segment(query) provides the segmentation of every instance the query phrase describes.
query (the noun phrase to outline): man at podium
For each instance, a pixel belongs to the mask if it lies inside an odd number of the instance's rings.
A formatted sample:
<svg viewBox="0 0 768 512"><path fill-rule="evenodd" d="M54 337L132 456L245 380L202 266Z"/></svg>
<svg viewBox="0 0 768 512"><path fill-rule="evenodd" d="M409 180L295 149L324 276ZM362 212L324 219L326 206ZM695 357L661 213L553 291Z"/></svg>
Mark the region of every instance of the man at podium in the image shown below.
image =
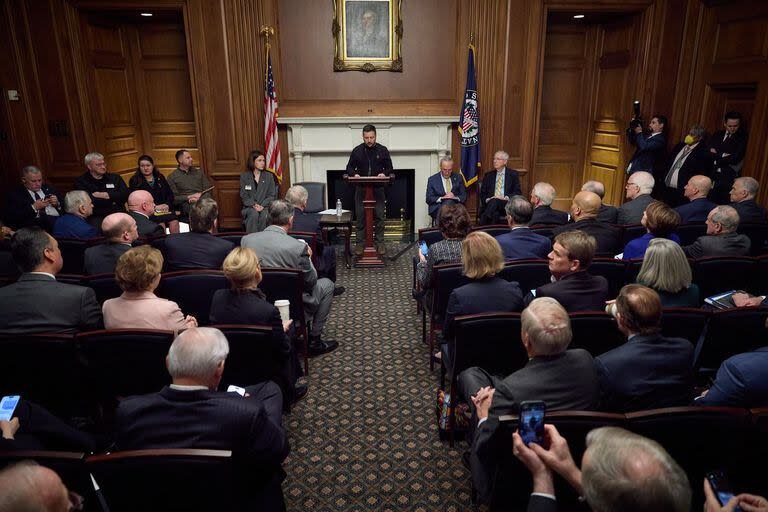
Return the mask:
<svg viewBox="0 0 768 512"><path fill-rule="evenodd" d="M362 132L364 142L353 149L346 167L346 171L349 176L387 176L392 173L393 168L389 152L386 147L376 142L376 127L369 124L363 127ZM375 211L375 242L377 252L382 255L385 253L384 236L385 204L384 186L375 186L374 193L376 202ZM363 187L356 187L355 194L356 240L355 252L359 257L363 253L365 242L365 213L363 205L364 195Z"/></svg>

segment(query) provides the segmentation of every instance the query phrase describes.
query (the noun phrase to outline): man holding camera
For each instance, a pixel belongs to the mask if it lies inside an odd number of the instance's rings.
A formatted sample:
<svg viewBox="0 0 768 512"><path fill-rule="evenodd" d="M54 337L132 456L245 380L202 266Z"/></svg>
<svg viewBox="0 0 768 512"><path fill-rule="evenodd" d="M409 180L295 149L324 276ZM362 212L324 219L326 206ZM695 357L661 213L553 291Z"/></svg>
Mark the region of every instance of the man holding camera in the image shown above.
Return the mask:
<svg viewBox="0 0 768 512"><path fill-rule="evenodd" d="M652 174L659 164L664 160L666 152L666 137L663 132L667 122L666 117L656 114L651 119L648 125L650 132L647 137L643 133L642 123L638 116L631 121L628 133L629 141L637 147L627 167L627 175L637 171L646 171Z"/></svg>

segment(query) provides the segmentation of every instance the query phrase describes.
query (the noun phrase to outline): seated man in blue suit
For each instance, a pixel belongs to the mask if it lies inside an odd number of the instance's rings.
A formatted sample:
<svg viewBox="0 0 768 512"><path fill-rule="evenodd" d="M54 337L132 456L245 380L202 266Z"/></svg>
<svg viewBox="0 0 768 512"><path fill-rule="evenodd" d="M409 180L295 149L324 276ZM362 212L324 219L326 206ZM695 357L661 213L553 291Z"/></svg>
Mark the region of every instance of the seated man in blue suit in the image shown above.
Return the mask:
<svg viewBox="0 0 768 512"><path fill-rule="evenodd" d="M508 223L512 231L495 237L502 249L505 260L526 259L546 259L552 247L549 238L538 234L528 228L534 209L532 204L522 196L517 195L511 197L505 208Z"/></svg>
<svg viewBox="0 0 768 512"><path fill-rule="evenodd" d="M442 205L446 204L465 203L467 196L467 192L461 176L453 173L453 159L449 156L445 156L440 159L440 172L433 175L428 178L426 192L426 202L428 206L428 212L434 222Z"/></svg>
<svg viewBox="0 0 768 512"><path fill-rule="evenodd" d="M688 183L684 186L684 195L690 202L675 208L681 218L681 223L690 223L705 222L710 211L718 205L706 199L712 188L712 182L709 177L701 175L695 175L689 179Z"/></svg>
<svg viewBox="0 0 768 512"><path fill-rule="evenodd" d="M763 347L754 351L740 354L731 357L723 362L717 372L715 380L709 390L696 399L694 404L704 406L721 406L750 408L768 406L768 373L764 372L768 365L768 347Z"/></svg>
<svg viewBox="0 0 768 512"><path fill-rule="evenodd" d="M615 302L615 316L618 328L628 339L627 343L595 358L595 364L600 380L602 410L620 413L648 409L678 406L690 403L691 397L694 348L690 341L680 338L668 338L660 335L662 306L657 292L643 285L631 284L623 287Z"/></svg>
<svg viewBox="0 0 768 512"><path fill-rule="evenodd" d="M58 218L54 224L53 233L54 237L86 239L94 238L99 236L98 230L86 221L93 213L93 203L88 193L81 190L74 190L67 193L65 197L64 203L66 214Z"/></svg>

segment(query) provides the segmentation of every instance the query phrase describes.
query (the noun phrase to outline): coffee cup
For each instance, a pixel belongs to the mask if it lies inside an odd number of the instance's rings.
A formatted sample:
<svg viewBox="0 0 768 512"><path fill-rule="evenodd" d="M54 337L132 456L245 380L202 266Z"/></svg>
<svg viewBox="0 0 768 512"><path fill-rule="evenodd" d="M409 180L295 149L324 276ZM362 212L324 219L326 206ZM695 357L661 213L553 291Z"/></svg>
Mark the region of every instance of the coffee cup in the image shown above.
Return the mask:
<svg viewBox="0 0 768 512"><path fill-rule="evenodd" d="M290 318L290 309L289 311L290 304L290 300L278 300L273 304L278 308L281 318L282 322L287 322Z"/></svg>

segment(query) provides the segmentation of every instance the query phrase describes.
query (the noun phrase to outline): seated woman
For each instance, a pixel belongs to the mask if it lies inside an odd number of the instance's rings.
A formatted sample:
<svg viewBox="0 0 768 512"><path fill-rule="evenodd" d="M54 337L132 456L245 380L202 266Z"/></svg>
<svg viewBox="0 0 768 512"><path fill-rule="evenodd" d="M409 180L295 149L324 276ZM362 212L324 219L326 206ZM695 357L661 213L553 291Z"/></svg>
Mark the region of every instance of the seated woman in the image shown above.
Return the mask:
<svg viewBox="0 0 768 512"><path fill-rule="evenodd" d="M104 324L106 329L132 328L171 330L175 332L197 326L197 320L191 315L184 316L179 307L175 302L157 297L153 292L159 285L163 263L163 258L160 251L150 246L145 245L127 250L118 260L115 272L115 277L123 293L120 297L107 300L103 305Z"/></svg>
<svg viewBox="0 0 768 512"><path fill-rule="evenodd" d="M697 285L692 283L692 275L689 263L681 247L672 240L658 238L650 241L641 267L636 282L654 289L659 295L663 307L697 307L701 305L699 298L699 289Z"/></svg>
<svg viewBox="0 0 768 512"><path fill-rule="evenodd" d="M447 204L440 209L438 216L438 227L443 237L442 240L431 245L426 257L418 250L419 261L416 268L416 274L417 296L422 297L427 296L426 306L430 307L431 297L430 289L432 282L432 270L435 265L461 262L462 247L462 241L469 231L471 222L469 215L464 205L460 204Z"/></svg>
<svg viewBox="0 0 768 512"><path fill-rule="evenodd" d="M658 201L654 201L646 207L640 223L648 230L646 234L627 243L623 251L622 259L629 259L642 258L650 241L656 238L662 238L671 240L679 245L680 241L678 236L672 232L680 225L680 217L678 213L663 202Z"/></svg>
<svg viewBox="0 0 768 512"><path fill-rule="evenodd" d="M168 227L170 233L179 233L179 222L177 217L171 209L173 204L174 195L166 179L163 174L156 170L152 157L147 155L141 155L138 159L138 167L136 171L129 181L129 186L130 192L137 190L145 190L151 194L155 203L156 209L156 215L150 216L150 220Z"/></svg>
<svg viewBox="0 0 768 512"><path fill-rule="evenodd" d="M217 290L213 296L209 317L212 324L271 325L275 339L280 340L285 363L282 374L283 382L278 382L283 392L286 405L294 402L306 394L307 386L295 386L295 382L302 374L300 362L292 346L288 335L293 321L282 322L278 309L266 300L264 293L258 289L262 276L259 260L253 248L237 247L228 254L223 263L223 271L232 288Z"/></svg>
<svg viewBox="0 0 768 512"><path fill-rule="evenodd" d="M497 240L485 232L476 231L468 234L461 244L461 256L464 275L473 281L453 290L449 297L442 333L445 344L441 347L446 368L450 368L450 363L453 353L453 330L455 317L463 315L492 312L516 312L524 309L523 296L517 282L509 282L495 275L504 268L504 256Z"/></svg>
<svg viewBox="0 0 768 512"><path fill-rule="evenodd" d="M247 170L240 175L240 195L243 207L241 211L244 226L247 233L262 231L266 226L268 214L267 209L270 203L277 198L277 184L272 173L265 170L266 162L264 153L259 150L251 151L247 160Z"/></svg>

